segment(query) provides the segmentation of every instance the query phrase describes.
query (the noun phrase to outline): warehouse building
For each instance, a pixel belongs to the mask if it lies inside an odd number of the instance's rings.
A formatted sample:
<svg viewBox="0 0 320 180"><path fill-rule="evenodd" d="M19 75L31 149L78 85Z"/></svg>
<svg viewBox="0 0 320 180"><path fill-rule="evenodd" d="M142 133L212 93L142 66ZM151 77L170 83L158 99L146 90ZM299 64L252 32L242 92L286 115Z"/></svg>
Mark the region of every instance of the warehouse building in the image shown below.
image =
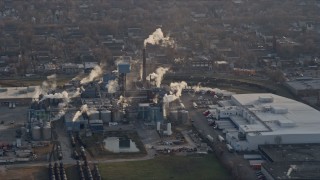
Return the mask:
<svg viewBox="0 0 320 180"><path fill-rule="evenodd" d="M298 78L295 80L291 81L287 81L285 84L289 89L292 93L298 96L304 97L305 96L318 96L320 91L320 79L318 78Z"/></svg>
<svg viewBox="0 0 320 180"><path fill-rule="evenodd" d="M282 145L259 145L259 151L268 162L262 164L261 168L261 172L265 175L266 179L270 180L281 179L320 179L319 171L320 171L319 164L320 166L320 144L286 144Z"/></svg>
<svg viewBox="0 0 320 180"><path fill-rule="evenodd" d="M263 94L240 94L232 95L230 101L233 106L216 108L216 112L218 121L225 120L229 120L239 131L226 132L226 141L237 151L258 150L258 145L267 144L286 144L309 143L320 143L320 112L309 106L291 99L268 93Z"/></svg>
<svg viewBox="0 0 320 180"><path fill-rule="evenodd" d="M38 98L40 90L40 86L31 86L27 87L0 87L0 102L2 105L11 103L22 104L27 104L31 103L34 99Z"/></svg>

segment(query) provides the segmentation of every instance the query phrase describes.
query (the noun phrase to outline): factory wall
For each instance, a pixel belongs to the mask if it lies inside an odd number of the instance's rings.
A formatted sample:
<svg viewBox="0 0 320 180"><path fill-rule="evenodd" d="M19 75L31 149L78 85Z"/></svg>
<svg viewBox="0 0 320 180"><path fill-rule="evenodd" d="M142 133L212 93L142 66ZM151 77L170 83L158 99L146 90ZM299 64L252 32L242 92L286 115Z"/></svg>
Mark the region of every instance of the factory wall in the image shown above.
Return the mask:
<svg viewBox="0 0 320 180"><path fill-rule="evenodd" d="M268 135L247 135L246 137L246 141L238 141L233 138L229 138L231 137L227 132L226 138L227 142L235 149L240 151L251 150L258 150L258 145L269 144L289 144L310 143L320 143L320 134L288 134ZM277 142L278 136L281 140Z"/></svg>

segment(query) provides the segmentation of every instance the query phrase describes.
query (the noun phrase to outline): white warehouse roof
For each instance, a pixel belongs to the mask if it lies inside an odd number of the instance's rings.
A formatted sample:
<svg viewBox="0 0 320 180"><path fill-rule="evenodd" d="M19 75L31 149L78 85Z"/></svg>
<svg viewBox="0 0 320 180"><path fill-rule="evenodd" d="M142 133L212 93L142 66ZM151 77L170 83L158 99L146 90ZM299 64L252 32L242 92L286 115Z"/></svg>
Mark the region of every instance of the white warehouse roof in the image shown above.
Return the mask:
<svg viewBox="0 0 320 180"><path fill-rule="evenodd" d="M320 133L320 112L317 110L307 105L297 101L276 95L272 94L237 94L232 96L232 100L236 102L239 105L246 107L251 113L259 119L256 119L262 121L261 126L263 123L273 131L268 132L264 132L261 134L284 134L291 133L295 134L306 133ZM272 101L262 102L258 100L266 99L266 97L272 98ZM258 131L262 128L257 128Z"/></svg>
<svg viewBox="0 0 320 180"><path fill-rule="evenodd" d="M28 99L39 98L36 96L39 96L40 86L31 86L27 87L0 87L0 99L4 100L7 99Z"/></svg>
<svg viewBox="0 0 320 180"><path fill-rule="evenodd" d="M231 96L231 99L236 106L240 107L241 110L236 113L229 116L231 120L239 127L239 132L245 133L246 139L241 141L236 134L232 133L227 134L227 140L236 150L253 150L257 149L259 144L273 144L280 143L284 144L307 143L320 143L320 112L317 110L307 105L297 101L269 93L258 94L236 94Z"/></svg>

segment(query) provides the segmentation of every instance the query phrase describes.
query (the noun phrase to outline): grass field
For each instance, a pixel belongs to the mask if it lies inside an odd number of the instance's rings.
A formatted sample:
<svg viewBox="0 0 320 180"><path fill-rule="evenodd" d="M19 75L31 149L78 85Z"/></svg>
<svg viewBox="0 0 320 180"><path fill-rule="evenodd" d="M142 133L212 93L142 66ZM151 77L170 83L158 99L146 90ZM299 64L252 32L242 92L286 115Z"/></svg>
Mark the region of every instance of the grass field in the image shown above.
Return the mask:
<svg viewBox="0 0 320 180"><path fill-rule="evenodd" d="M218 180L222 180L231 179L231 177L226 170L222 167L214 156L215 155L208 155L204 156L189 156L185 157L181 156L167 156L159 157L155 159L143 161L125 162L114 163L108 164L100 164L99 167L100 172L103 179L119 179L126 180L124 179L136 180L153 179L162 180L171 179L192 180L199 179Z"/></svg>

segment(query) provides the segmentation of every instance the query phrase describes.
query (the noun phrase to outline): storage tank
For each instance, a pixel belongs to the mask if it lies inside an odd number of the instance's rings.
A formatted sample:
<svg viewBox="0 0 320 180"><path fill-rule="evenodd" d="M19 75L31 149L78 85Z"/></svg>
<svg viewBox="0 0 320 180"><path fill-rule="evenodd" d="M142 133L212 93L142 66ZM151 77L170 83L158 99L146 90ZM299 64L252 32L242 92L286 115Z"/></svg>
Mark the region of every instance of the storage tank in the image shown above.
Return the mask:
<svg viewBox="0 0 320 180"><path fill-rule="evenodd" d="M172 123L167 123L167 132L166 130L167 135L172 135L171 124Z"/></svg>
<svg viewBox="0 0 320 180"><path fill-rule="evenodd" d="M112 122L118 122L122 120L122 114L118 109L114 109L112 112Z"/></svg>
<svg viewBox="0 0 320 180"><path fill-rule="evenodd" d="M50 122L47 122L43 127L43 138L44 140L48 140L51 139L51 127Z"/></svg>
<svg viewBox="0 0 320 180"><path fill-rule="evenodd" d="M157 122L157 131L160 131L161 123L159 122Z"/></svg>
<svg viewBox="0 0 320 180"><path fill-rule="evenodd" d="M38 126L34 126L32 129L32 134L33 140L40 140L41 138L41 128Z"/></svg>
<svg viewBox="0 0 320 180"><path fill-rule="evenodd" d="M188 123L189 117L189 112L185 110L181 111L180 115L181 113L181 117L180 121L184 124Z"/></svg>
<svg viewBox="0 0 320 180"><path fill-rule="evenodd" d="M104 110L100 112L101 114L101 120L104 121L102 122L106 124L107 123L111 122L111 112L112 111Z"/></svg>
<svg viewBox="0 0 320 180"><path fill-rule="evenodd" d="M172 121L177 121L178 119L178 111L170 111L170 117Z"/></svg>
<svg viewBox="0 0 320 180"><path fill-rule="evenodd" d="M100 119L99 115L99 111L95 110L90 110L88 113L89 119L92 120Z"/></svg>

